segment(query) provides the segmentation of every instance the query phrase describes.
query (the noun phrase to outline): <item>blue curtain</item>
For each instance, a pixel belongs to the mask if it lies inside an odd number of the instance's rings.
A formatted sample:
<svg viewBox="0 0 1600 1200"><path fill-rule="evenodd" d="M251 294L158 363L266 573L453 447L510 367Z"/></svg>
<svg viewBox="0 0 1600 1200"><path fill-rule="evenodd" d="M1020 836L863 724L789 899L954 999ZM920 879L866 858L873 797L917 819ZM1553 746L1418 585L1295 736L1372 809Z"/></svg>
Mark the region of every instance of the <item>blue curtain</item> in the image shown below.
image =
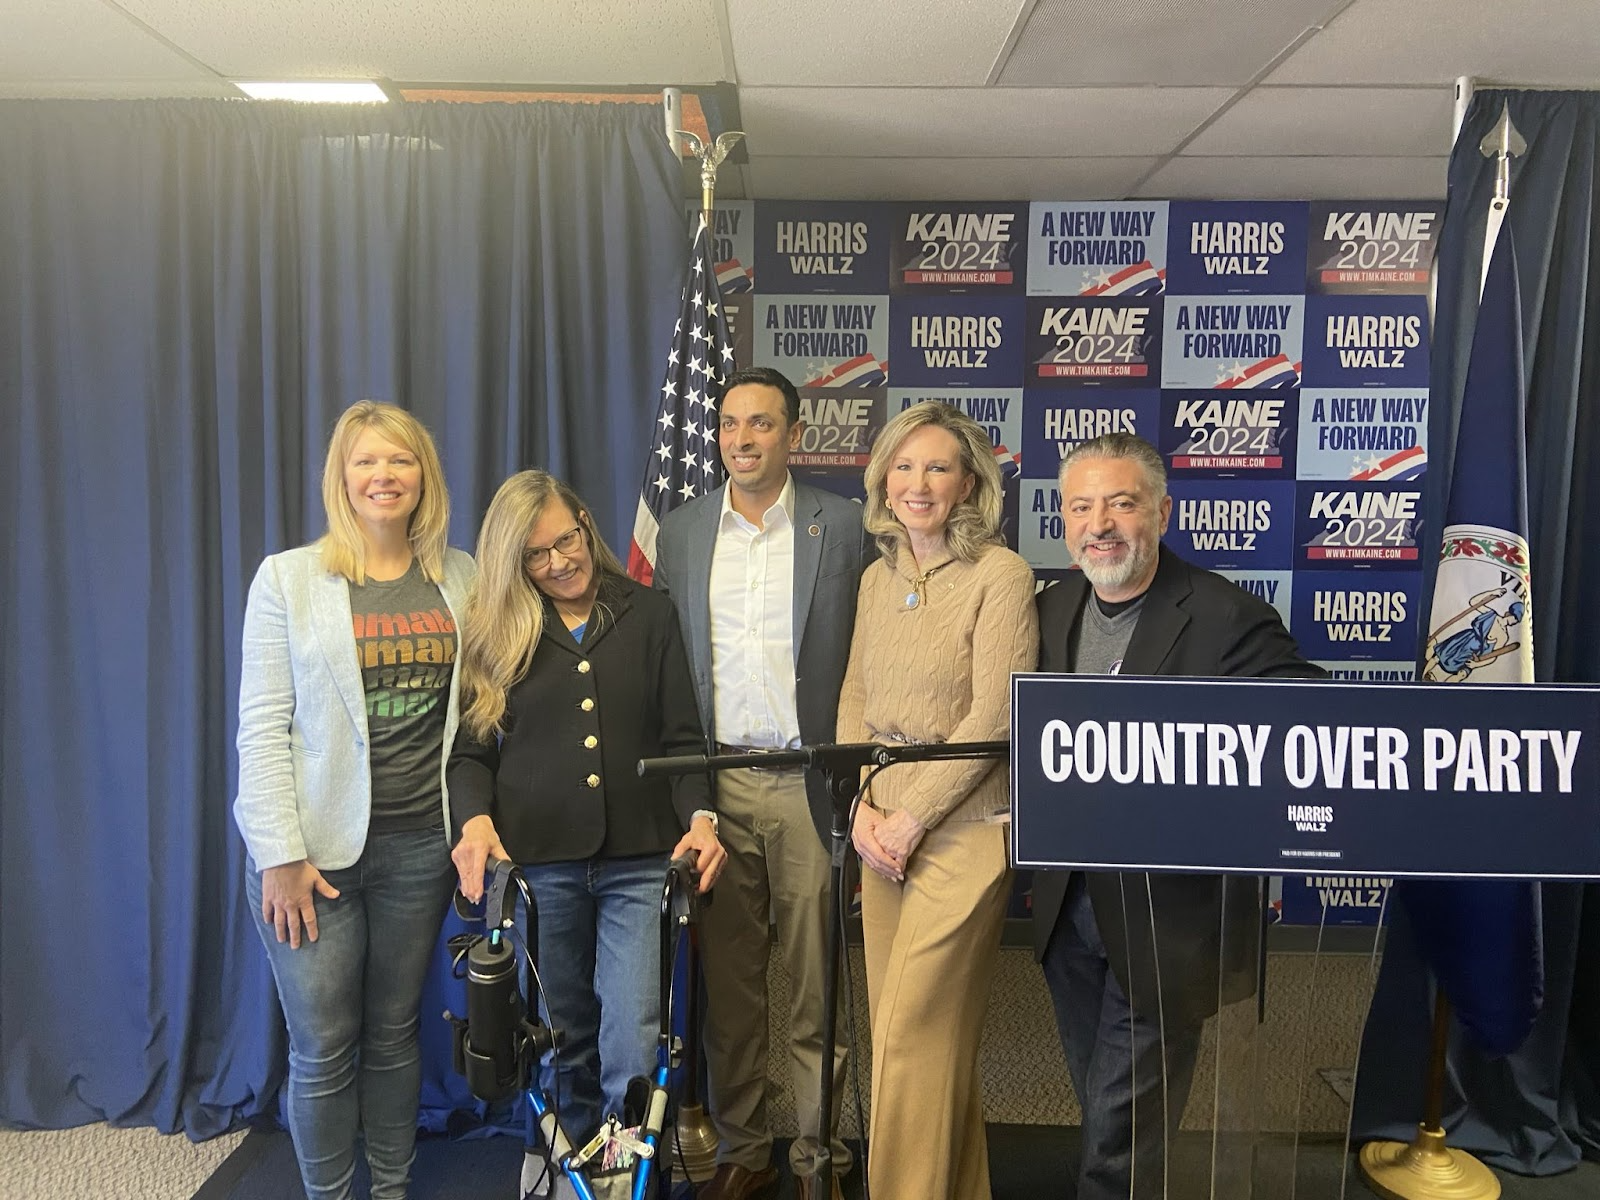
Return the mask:
<svg viewBox="0 0 1600 1200"><path fill-rule="evenodd" d="M414 410L437 436L453 498L452 542L469 549L490 494L507 473L536 464L567 478L590 500L601 528L624 546L687 251L679 171L651 105L406 105L343 107L185 102L0 102L0 587L11 615L0 643L0 1122L58 1128L100 1119L207 1136L275 1104L285 1047L266 961L243 907L243 848L231 824L239 637L247 585L259 559L321 532L320 467L335 416L358 397L385 398Z"/></svg>
<svg viewBox="0 0 1600 1200"><path fill-rule="evenodd" d="M1600 93L1483 90L1475 95L1450 160L1448 205L1441 238L1432 363L1428 512L1443 512L1457 437L1472 436L1458 421L1477 306L1487 205L1493 194L1496 166L1478 148L1505 108L1528 144L1527 154L1514 162L1508 219L1520 262L1527 417L1528 494L1537 679L1547 682L1600 682L1600 558L1588 531L1600 528L1600 476L1591 469L1600 445L1600 209L1595 167L1600 156ZM1525 1046L1512 1055L1490 1060L1457 1036L1450 1050L1445 1115L1452 1142L1507 1170L1544 1175L1568 1169L1583 1155L1600 1158L1600 888L1547 882L1542 889L1546 986L1544 1007ZM1396 911L1362 1048L1354 1129L1357 1138L1410 1139L1420 1118L1432 996L1402 908ZM1423 595L1431 595L1436 562L1427 563Z"/></svg>

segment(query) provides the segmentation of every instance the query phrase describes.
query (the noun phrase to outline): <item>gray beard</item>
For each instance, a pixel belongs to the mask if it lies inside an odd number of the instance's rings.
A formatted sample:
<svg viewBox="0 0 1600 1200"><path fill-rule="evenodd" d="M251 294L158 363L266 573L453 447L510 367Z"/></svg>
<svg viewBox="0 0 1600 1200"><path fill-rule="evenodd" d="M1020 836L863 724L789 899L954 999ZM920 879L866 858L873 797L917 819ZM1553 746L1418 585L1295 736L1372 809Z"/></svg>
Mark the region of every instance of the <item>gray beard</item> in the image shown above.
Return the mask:
<svg viewBox="0 0 1600 1200"><path fill-rule="evenodd" d="M1129 545L1130 552L1118 565L1094 565L1074 554L1073 558L1088 581L1095 587L1113 589L1122 588L1149 567L1149 559L1130 543L1124 543Z"/></svg>

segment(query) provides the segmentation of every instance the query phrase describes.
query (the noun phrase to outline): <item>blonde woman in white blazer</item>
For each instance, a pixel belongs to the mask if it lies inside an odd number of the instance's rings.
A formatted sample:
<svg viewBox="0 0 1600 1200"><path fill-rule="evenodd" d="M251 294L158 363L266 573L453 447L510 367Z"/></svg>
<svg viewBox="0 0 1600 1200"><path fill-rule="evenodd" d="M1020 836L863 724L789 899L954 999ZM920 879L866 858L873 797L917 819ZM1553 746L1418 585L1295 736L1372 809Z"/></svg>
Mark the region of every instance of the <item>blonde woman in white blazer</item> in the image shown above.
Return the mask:
<svg viewBox="0 0 1600 1200"><path fill-rule="evenodd" d="M457 725L456 639L474 571L470 556L447 546L448 496L433 439L416 419L394 406L363 400L346 411L333 431L322 481L329 530L318 542L266 558L252 583L244 623L238 739L239 787L233 813L248 850L247 891L272 968L290 1034L288 1116L308 1200L345 1200L352 1195L357 1143L364 1141L374 1200L400 1200L407 1194L422 1073L417 1035L421 991L454 878L446 837L449 821L444 775Z"/></svg>

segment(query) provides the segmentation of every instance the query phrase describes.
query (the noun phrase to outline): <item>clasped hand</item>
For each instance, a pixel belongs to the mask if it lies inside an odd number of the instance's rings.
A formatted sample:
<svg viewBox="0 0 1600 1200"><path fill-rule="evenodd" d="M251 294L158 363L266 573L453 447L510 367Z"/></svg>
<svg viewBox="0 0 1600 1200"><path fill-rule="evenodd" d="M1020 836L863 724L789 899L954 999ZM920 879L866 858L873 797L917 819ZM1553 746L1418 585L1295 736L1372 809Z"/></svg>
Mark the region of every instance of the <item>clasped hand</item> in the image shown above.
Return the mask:
<svg viewBox="0 0 1600 1200"><path fill-rule="evenodd" d="M863 862L877 874L893 882L903 882L907 863L926 832L926 827L903 809L887 815L863 802L858 808L852 830L852 841Z"/></svg>

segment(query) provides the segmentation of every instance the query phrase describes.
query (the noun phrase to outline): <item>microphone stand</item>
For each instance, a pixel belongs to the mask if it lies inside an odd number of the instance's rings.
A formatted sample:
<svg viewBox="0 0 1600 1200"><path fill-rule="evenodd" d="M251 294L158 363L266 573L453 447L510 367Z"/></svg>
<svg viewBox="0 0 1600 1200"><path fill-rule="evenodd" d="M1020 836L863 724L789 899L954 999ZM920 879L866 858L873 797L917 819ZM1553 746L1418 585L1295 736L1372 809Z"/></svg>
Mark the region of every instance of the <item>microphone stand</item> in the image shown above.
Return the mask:
<svg viewBox="0 0 1600 1200"><path fill-rule="evenodd" d="M955 759L1008 758L1011 743L1002 741L912 744L849 743L821 744L793 749L717 755L689 755L641 759L637 768L640 776L655 774L671 775L739 769L797 766L822 772L831 802L829 897L825 945L823 1054L819 1090L819 1109L822 1124L814 1167L812 1195L822 1200L831 1195L834 1071L834 1051L837 1041L837 999L846 880L847 854L851 846L849 818L861 784L861 772L868 767L883 768L900 763Z"/></svg>

